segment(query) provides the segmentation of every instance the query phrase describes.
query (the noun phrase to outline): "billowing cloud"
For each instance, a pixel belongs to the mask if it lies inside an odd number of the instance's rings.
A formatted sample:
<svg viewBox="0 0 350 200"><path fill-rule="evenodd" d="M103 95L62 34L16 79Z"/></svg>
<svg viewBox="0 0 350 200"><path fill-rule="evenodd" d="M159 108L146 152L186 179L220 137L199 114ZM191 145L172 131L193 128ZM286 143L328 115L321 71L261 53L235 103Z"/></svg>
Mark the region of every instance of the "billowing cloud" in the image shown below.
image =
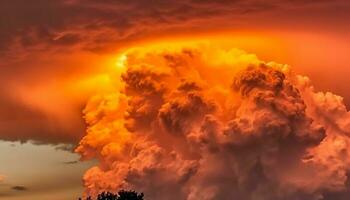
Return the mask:
<svg viewBox="0 0 350 200"><path fill-rule="evenodd" d="M93 96L84 110L85 120L88 125L86 136L81 140L76 152L81 154L83 160L94 158L98 159L100 164L88 170L83 178L86 194L95 195L103 190L132 189L143 192L148 199L178 199L197 200L236 199L294 200L345 199L348 192L348 173L350 169L350 140L348 130L350 123L349 114L343 103L342 98L331 93L316 92L307 77L294 74L288 66L271 62L267 63L260 60L254 55L235 49L226 49L204 44L174 47L169 44L164 47L147 47L128 50L125 54L124 72L121 76L122 83L115 92Z"/></svg>
<svg viewBox="0 0 350 200"><path fill-rule="evenodd" d="M33 140L40 143L63 143L76 144L83 134L84 124L80 119L81 111L85 104L87 98L99 89L91 83L89 89L76 87L82 81L101 74L101 66L106 66L104 61L117 54L113 54L137 41L146 42L150 39L166 37L187 36L211 34L226 29L233 31L269 31L294 29L332 31L337 33L347 29L349 2L341 0L335 1L302 1L274 0L261 2L257 0L215 1L199 1L193 0L177 1L171 0L150 2L145 0L131 1L121 1L61 0L38 0L33 3L23 0L2 0L0 4L1 17L0 22L0 90L0 109L1 115L0 140L23 141ZM297 45L298 61L302 62L301 67L308 66L313 69L321 70L320 64L329 67L336 58L339 63L348 63L348 57L346 53L339 54L338 50L347 51L345 47L332 44L347 44L347 41L322 43L319 39L308 45L315 37L295 38L289 43L296 44L302 43L306 46ZM257 52L252 46L268 46L262 51L277 58L289 55L293 61L293 53L287 50L281 55L275 55L275 51L280 52L280 40L271 36L267 45L266 36L260 32L252 38L234 39L247 45L248 51ZM348 73L346 67L341 66L333 73L340 81L325 83L316 71L316 86L337 91L348 99L346 84L347 78L344 74ZM163 116L163 128L166 128L166 119L180 113L170 108L176 104L175 100L168 108L170 112ZM322 45L327 52L314 51L313 45ZM231 38L232 33L216 36L216 38ZM184 83L184 89L195 87L194 83ZM133 125L133 116L127 120L131 129ZM312 65L301 61L306 59L308 61L313 60ZM323 76L328 76L329 72L324 69ZM138 111L130 111L130 115L136 115ZM314 71L310 70L306 74L314 75ZM74 91L67 91L71 88L79 88ZM176 101L188 101L183 98ZM329 56L333 51L338 53ZM271 45L272 40L277 43Z"/></svg>

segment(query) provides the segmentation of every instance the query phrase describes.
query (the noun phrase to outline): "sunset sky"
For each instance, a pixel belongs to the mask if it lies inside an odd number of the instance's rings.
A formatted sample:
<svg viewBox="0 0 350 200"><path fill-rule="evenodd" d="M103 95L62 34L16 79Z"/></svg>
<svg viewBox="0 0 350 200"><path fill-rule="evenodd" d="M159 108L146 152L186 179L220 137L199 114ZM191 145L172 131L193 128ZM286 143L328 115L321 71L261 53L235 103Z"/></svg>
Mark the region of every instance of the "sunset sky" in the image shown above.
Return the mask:
<svg viewBox="0 0 350 200"><path fill-rule="evenodd" d="M210 43L225 49L237 48L247 53L257 55L250 62L260 60L290 65L293 72L309 77L316 91L331 92L342 97L345 106L350 107L349 75L350 71L350 1L346 0L216 0L41 0L0 0L0 200L61 200L76 199L85 191L82 180L85 170L100 163L103 169L110 169L109 163L101 161L104 151L90 155L92 150L85 147L83 143L92 138L81 140L86 135L87 122L95 123L89 114L87 104L96 95L108 94L119 88L119 82L113 79L122 72L124 52L132 48L145 48L157 44L166 50L172 45L199 43ZM349 192L336 198L343 200L350 198ZM141 60L149 64L146 52ZM195 69L202 73L207 73L211 70ZM214 55L209 49L204 55ZM82 145L74 152L80 141ZM238 56L246 56L243 52ZM148 49L141 52L152 51Z"/></svg>

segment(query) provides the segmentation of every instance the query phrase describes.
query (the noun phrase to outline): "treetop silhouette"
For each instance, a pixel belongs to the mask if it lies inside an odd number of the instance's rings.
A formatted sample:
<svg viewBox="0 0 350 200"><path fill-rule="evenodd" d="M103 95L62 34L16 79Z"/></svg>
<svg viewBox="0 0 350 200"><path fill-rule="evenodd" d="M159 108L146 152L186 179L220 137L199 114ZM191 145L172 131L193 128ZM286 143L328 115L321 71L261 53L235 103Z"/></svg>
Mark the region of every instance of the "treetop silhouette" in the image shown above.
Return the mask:
<svg viewBox="0 0 350 200"><path fill-rule="evenodd" d="M140 200L144 200L144 195L145 194L141 193L140 194L134 191L130 191L122 190L117 193L105 192L100 193L95 200ZM91 196L90 196L85 199L86 200L94 200ZM79 198L79 200L84 200L81 198Z"/></svg>

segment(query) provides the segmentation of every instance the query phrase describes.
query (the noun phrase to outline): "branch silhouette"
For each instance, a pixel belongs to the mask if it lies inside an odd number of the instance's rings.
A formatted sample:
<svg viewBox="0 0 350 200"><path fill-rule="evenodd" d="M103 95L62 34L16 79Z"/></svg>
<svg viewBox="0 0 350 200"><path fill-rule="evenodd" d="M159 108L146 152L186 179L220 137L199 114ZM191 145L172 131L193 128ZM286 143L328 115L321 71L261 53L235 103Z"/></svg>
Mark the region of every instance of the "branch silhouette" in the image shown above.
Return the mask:
<svg viewBox="0 0 350 200"><path fill-rule="evenodd" d="M141 193L140 194L134 191L132 191L120 190L119 192L115 193L107 192L103 192L97 195L96 199L94 199L90 196L85 198L85 200L144 200L144 195L145 194ZM80 200L84 200L81 198L77 199Z"/></svg>

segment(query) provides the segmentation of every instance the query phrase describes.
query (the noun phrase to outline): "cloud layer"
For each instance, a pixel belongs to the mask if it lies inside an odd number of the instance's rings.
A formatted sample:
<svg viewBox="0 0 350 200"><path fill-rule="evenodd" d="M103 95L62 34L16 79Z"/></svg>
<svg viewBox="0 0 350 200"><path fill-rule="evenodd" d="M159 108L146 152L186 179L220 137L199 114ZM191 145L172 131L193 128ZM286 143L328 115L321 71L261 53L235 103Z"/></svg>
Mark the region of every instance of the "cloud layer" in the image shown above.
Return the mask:
<svg viewBox="0 0 350 200"><path fill-rule="evenodd" d="M129 1L111 1L107 0L99 1L65 0L61 1L53 0L37 0L33 5L24 0L5 0L0 3L1 20L0 25L0 30L4 30L0 33L0 53L13 54L12 50L23 48L29 48L33 50L43 50L54 47L65 48L78 46L83 49L96 52L102 52L111 50L112 45L119 44L136 38L169 32L183 32L184 28L195 30L205 30L227 26L236 28L249 27L251 23L254 28L271 27L276 23L283 26L297 25L296 21L300 21L302 26L315 25L315 19L328 18L326 19L340 24L346 22L334 17L346 15L349 8L348 2L343 0L333 1L321 1L309 2L305 1L273 0L262 2L258 0L213 1L209 0L203 1L191 0L179 1L171 0L150 2L145 0ZM301 17L291 15L298 13ZM280 22L276 16L282 20Z"/></svg>
<svg viewBox="0 0 350 200"><path fill-rule="evenodd" d="M127 188L144 192L149 199L174 199L201 200L230 199L235 198L249 200L293 200L344 199L348 196L349 148L349 136L350 116L343 103L342 98L331 93L316 92L307 77L296 75L285 65L260 61L256 56L236 49L225 49L209 45L198 44L193 46L156 48L148 47L129 50L125 55L125 72L120 76L122 83L115 93L94 96L89 102L84 111L88 134L81 140L76 152L80 153L83 159L97 158L101 163L87 171L83 179L87 194L96 195L99 191Z"/></svg>

